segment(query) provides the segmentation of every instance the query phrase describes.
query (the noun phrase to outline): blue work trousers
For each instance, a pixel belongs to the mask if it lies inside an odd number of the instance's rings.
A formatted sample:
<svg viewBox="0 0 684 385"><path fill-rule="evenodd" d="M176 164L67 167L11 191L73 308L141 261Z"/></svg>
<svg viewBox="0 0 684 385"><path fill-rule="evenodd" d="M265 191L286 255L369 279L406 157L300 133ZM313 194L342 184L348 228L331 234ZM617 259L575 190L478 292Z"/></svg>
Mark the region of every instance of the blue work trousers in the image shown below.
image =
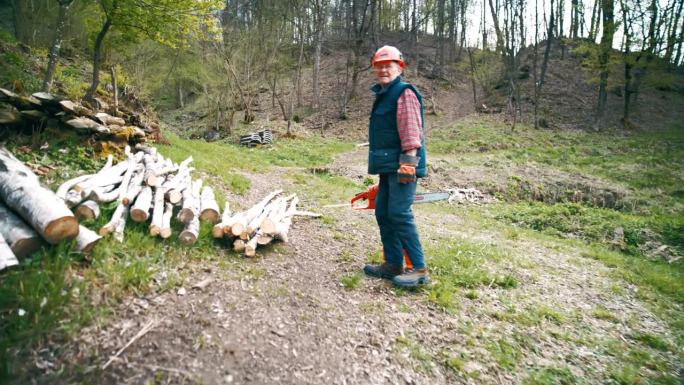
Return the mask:
<svg viewBox="0 0 684 385"><path fill-rule="evenodd" d="M399 183L397 173L380 173L379 187L375 202L376 203L375 214L380 231L386 262L395 265L403 265L403 249L406 249L414 269L420 269L425 267L424 255L411 208L415 197L417 183Z"/></svg>

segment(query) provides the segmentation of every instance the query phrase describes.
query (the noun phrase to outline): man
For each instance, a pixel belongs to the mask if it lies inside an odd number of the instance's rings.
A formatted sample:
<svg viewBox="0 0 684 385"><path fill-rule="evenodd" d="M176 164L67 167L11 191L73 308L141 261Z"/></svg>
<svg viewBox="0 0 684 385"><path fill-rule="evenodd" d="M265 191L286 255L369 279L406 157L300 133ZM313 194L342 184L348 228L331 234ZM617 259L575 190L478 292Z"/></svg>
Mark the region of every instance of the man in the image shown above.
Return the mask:
<svg viewBox="0 0 684 385"><path fill-rule="evenodd" d="M411 209L417 186L416 178L426 176L426 162L422 99L420 93L411 85L402 81L400 76L404 67L403 55L396 47L384 46L376 51L371 61L372 69L377 83L371 89L376 95L371 114L369 129L369 174L379 174L378 190L375 202L375 213L383 244L384 262L379 265L366 265L363 270L368 276L389 279L396 285L402 287L414 287L429 282L421 245ZM404 269L404 252L410 260L411 268Z"/></svg>

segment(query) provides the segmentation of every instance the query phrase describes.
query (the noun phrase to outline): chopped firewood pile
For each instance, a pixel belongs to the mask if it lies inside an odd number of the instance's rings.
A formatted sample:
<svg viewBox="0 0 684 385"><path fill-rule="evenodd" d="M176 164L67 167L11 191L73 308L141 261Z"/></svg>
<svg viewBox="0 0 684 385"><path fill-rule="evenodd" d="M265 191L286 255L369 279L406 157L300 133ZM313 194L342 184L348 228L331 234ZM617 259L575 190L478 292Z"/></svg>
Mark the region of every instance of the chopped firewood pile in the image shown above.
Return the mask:
<svg viewBox="0 0 684 385"><path fill-rule="evenodd" d="M110 154L105 164L97 173L75 177L66 181L54 192L41 186L37 176L25 165L4 148L0 150L0 270L18 263L17 257L23 257L38 249L43 239L52 244L68 239L77 239L77 250L87 254L102 237L111 234L117 241L123 241L126 224L129 218L134 222L149 223L149 235L166 239L172 236L171 220L176 210L176 219L185 226L177 238L186 245L195 244L199 235L201 220L214 224L212 232L214 238L224 238L232 242L233 249L250 257L255 256L257 246L267 244L276 239L286 242L293 216L321 216L314 213L297 210L298 198L294 195L279 197L283 190L273 191L251 208L232 214L227 203L222 214L219 209L213 189L203 184L202 179L192 179L192 156L177 164L159 154L155 148L138 144L133 153L127 145L124 152L125 159L115 164ZM79 224L78 219L97 219L101 213L100 206L112 202L118 202L109 221L95 232Z"/></svg>
<svg viewBox="0 0 684 385"><path fill-rule="evenodd" d="M244 135L240 137L240 144L249 147L253 147L259 145L265 145L273 143L273 135L271 129L264 129L259 131Z"/></svg>
<svg viewBox="0 0 684 385"><path fill-rule="evenodd" d="M11 109L7 111L0 111L0 126L17 127L43 127L51 120L59 122L61 126L76 130L79 132L93 135L100 139L113 139L133 144L146 141L147 136L159 136L159 126L154 122L149 122L141 115L117 104L110 107L105 102L98 99L97 104L100 108L109 112L98 111L78 103L43 92L38 92L28 96L19 95L6 89L0 88L0 102L10 105Z"/></svg>

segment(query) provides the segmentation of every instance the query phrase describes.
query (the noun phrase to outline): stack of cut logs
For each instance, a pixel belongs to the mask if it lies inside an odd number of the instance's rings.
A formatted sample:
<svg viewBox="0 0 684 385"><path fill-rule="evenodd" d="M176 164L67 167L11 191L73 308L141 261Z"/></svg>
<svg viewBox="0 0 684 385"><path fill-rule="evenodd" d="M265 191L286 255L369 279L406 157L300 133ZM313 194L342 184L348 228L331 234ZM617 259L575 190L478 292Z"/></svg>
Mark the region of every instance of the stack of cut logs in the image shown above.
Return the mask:
<svg viewBox="0 0 684 385"><path fill-rule="evenodd" d="M17 257L24 257L37 250L41 245L43 239L51 244L56 244L65 239L76 239L76 247L78 251L86 253L90 251L95 244L100 238L96 233L80 225L65 203L50 190L40 185L38 177L31 170L4 148L0 148L0 270L18 263Z"/></svg>
<svg viewBox="0 0 684 385"><path fill-rule="evenodd" d="M265 197L259 202L247 210L232 214L227 203L220 222L213 227L212 233L215 238L225 238L233 241L233 247L236 252L243 252L246 256L251 257L255 255L257 246L268 244L276 238L284 242L288 242L288 232L294 215L317 217L321 215L305 211L296 210L298 199L295 194L285 197L277 197L283 190L276 190Z"/></svg>
<svg viewBox="0 0 684 385"><path fill-rule="evenodd" d="M0 126L38 126L42 127L51 119L58 119L64 126L86 133L95 135L99 138L118 138L131 143L137 143L145 140L147 134L158 133L158 127L155 123L146 124L139 115L122 107L116 108L114 112L121 117L111 115L107 113L94 111L77 103L57 97L48 93L42 92L35 93L28 97L19 95L5 89L0 88L0 101L13 106L11 111L0 111Z"/></svg>
<svg viewBox="0 0 684 385"><path fill-rule="evenodd" d="M160 155L155 148L138 145L134 154L127 145L124 153L127 159L114 164L110 154L105 165L97 173L79 176L65 182L54 192L41 186L37 177L31 170L4 148L0 148L0 270L18 263L17 258L27 255L39 248L43 239L52 244L68 239L76 238L77 250L87 254L102 236L112 233L115 239L123 241L127 217L136 222L149 222L149 235L169 238L172 234L171 223L174 207L178 206L177 220L186 225L178 237L184 244L193 244L199 236L200 219L214 223L213 237L233 240L234 250L254 257L257 245L266 245L276 238L286 242L293 215L315 216L319 214L296 210L298 199L295 195L276 198L283 190L274 191L248 210L231 214L228 202L221 216L212 187L203 186L202 180L190 178L192 156L177 165ZM79 224L77 219L96 219L100 214L100 205L114 201L118 203L109 221L96 233Z"/></svg>
<svg viewBox="0 0 684 385"><path fill-rule="evenodd" d="M273 135L271 129L264 129L259 131L244 135L240 137L240 144L244 146L251 147L258 145L264 145L273 143Z"/></svg>
<svg viewBox="0 0 684 385"><path fill-rule="evenodd" d="M84 219L94 219L99 217L99 204L117 201L118 204L109 221L99 229L99 234L103 236L112 233L117 240L122 241L127 218L137 222L150 222L149 229L150 235L168 239L171 235L171 219L175 205L181 207L177 219L186 225L178 237L186 244L192 244L198 239L200 219L217 222L220 214L212 188L203 184L201 179L192 180L190 164L192 157L188 158L179 164L175 164L157 152L156 148L138 145L134 154L127 146L124 153L127 159L112 166L111 156L104 167L95 174L80 176L65 182L59 187L56 194L66 202L67 206L73 208L77 217Z"/></svg>

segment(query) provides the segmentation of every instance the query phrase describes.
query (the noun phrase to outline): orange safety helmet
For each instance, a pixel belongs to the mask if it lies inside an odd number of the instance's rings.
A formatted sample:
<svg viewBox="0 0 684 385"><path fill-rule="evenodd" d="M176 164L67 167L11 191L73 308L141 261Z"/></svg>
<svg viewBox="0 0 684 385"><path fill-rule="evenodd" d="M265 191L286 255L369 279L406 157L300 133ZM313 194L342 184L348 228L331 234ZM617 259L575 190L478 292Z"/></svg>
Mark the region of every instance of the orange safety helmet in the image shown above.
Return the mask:
<svg viewBox="0 0 684 385"><path fill-rule="evenodd" d="M385 45L377 50L373 56L371 60L371 67L377 62L390 61L396 61L400 66L403 69L405 65L402 54L396 47Z"/></svg>

